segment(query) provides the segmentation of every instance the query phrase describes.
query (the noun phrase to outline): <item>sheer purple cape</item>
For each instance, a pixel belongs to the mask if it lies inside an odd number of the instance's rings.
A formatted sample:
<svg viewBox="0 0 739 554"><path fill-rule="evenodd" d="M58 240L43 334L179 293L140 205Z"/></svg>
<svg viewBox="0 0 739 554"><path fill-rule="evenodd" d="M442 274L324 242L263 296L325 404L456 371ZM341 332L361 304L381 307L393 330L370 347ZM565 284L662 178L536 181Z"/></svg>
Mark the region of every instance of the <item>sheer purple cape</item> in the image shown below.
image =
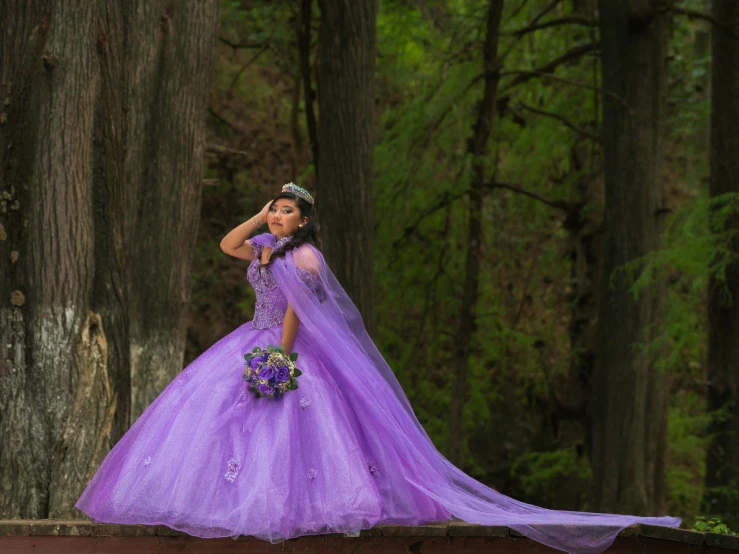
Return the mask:
<svg viewBox="0 0 739 554"><path fill-rule="evenodd" d="M449 462L435 447L417 418L397 379L367 333L358 311L326 263L320 251L310 244L305 244L273 260L271 266L272 274L300 321L301 328L315 347L324 364L330 368L343 394L364 413L373 414L372 426L381 430L384 448L392 448L400 455L412 459L417 474L403 477L410 485L442 505L455 517L469 523L506 526L533 540L563 551L581 554L601 553L611 545L620 531L628 526L639 523L675 527L679 527L682 519L675 517L643 517L626 515L550 510L521 502L506 496L474 479ZM266 233L250 239L266 246L275 244L275 235ZM296 268L302 268L317 277L316 281L304 278Z"/></svg>

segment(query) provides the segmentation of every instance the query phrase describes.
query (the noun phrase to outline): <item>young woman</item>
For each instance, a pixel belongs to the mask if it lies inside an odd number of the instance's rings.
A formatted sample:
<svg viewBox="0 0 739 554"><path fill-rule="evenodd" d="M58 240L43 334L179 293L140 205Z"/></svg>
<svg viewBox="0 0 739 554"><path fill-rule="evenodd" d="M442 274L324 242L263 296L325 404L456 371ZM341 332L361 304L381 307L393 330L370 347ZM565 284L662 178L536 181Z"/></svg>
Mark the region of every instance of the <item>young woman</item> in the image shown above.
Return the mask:
<svg viewBox="0 0 739 554"><path fill-rule="evenodd" d="M437 451L418 420L393 373L366 332L359 313L326 264L319 248L312 195L291 183L257 215L233 230L220 243L224 253L250 261L246 275L257 296L254 318L217 342L182 371L148 408L110 452L75 506L96 521L137 524L161 524L201 537L252 535L275 542L302 535L336 532L353 535L380 523L413 525L457 519L486 525L505 525L537 541L568 552L595 553L606 550L620 530L636 522L679 527L679 517L642 517L547 510L506 497L463 473ZM299 387L278 398L255 398L244 380L244 354L269 345L282 347L286 353L298 353ZM265 221L271 232L246 240Z"/></svg>

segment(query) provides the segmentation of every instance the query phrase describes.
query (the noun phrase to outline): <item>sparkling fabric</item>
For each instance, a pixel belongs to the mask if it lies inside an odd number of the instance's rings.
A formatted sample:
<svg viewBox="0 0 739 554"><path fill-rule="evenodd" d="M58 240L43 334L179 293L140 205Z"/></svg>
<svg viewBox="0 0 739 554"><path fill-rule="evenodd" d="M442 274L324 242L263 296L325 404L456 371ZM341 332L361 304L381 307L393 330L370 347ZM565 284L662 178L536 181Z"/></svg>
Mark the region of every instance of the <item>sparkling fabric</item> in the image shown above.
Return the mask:
<svg viewBox="0 0 739 554"><path fill-rule="evenodd" d="M251 262L247 276L264 303L260 329L248 321L218 341L183 370L152 403L106 457L75 506L99 523L161 524L201 537L252 535L274 542L303 535L334 532L352 535L380 523L415 525L456 518L472 523L507 526L530 538L563 551L579 554L597 554L606 550L620 530L634 523L679 526L681 519L549 510L507 497L460 471L437 450L421 426L394 375L367 334L356 309L315 247L304 245L275 260L255 282ZM277 313L273 303L285 306L287 301L301 320L292 350L299 353L300 387L277 400L256 399L245 391L243 354L255 347L281 343L282 325L269 323ZM252 238L252 245L275 247L276 237L266 234Z"/></svg>
<svg viewBox="0 0 739 554"><path fill-rule="evenodd" d="M261 266L261 257L264 246L257 242L250 242L256 254L247 270L247 279L255 291L256 299L254 317L250 326L255 329L265 329L280 325L284 322L284 318L287 308L287 300L272 276L270 268ZM318 278L303 268L296 267L296 272L305 281L307 285L315 290L318 286ZM275 243L274 251L285 243L291 237L285 237Z"/></svg>

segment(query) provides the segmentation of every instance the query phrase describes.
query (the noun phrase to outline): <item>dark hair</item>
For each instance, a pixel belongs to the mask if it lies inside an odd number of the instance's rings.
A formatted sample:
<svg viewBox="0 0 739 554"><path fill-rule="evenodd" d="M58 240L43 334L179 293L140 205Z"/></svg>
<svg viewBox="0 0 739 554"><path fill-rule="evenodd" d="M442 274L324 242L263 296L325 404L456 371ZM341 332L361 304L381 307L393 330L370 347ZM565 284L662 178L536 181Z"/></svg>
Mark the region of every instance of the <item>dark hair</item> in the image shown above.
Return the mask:
<svg viewBox="0 0 739 554"><path fill-rule="evenodd" d="M300 217L308 217L308 222L301 227L298 227L292 236L294 237L281 247L270 254L270 259L266 264L262 265L260 260L260 267L267 267L277 258L285 256L288 251L298 248L303 244L308 243L320 250L321 246L320 240L318 236L319 227L313 205L295 194L290 192L282 192L273 199L270 209L276 200L283 198L289 199L295 201L300 212Z"/></svg>

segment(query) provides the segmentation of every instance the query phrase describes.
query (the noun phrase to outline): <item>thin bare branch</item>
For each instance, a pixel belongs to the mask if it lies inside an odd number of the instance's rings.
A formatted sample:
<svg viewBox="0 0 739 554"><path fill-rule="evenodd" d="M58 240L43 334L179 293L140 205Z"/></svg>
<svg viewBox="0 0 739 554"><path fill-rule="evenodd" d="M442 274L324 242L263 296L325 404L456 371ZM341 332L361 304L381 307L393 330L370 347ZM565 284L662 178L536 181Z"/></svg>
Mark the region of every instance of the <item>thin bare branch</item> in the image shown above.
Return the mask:
<svg viewBox="0 0 739 554"><path fill-rule="evenodd" d="M508 18L506 22L506 23L511 21L513 19L518 16L522 9L526 6L529 1L530 0L522 0L521 4L516 8L513 11Z"/></svg>
<svg viewBox="0 0 739 554"><path fill-rule="evenodd" d="M547 14L552 10L559 4L560 0L553 0L550 4L545 7L541 12L530 21L528 27L536 26L539 20ZM507 48L500 57L501 65L503 65L508 56L516 47L516 41L512 41ZM513 35L519 40L523 35ZM506 35L510 35L512 33L502 33Z"/></svg>
<svg viewBox="0 0 739 554"><path fill-rule="evenodd" d="M460 101L474 85L484 77L485 73L480 73L473 78L447 105L443 111L439 115L429 126L427 131L421 139L414 141L413 146L414 149L419 147L425 149L429 142L431 137L438 129L446 117L452 110L456 106L458 106Z"/></svg>
<svg viewBox="0 0 739 554"><path fill-rule="evenodd" d="M533 113L553 118L563 123L567 127L579 134L596 142L601 142L600 137L576 125L561 115L554 112L539 109L519 101L518 105L522 108Z"/></svg>
<svg viewBox="0 0 739 554"><path fill-rule="evenodd" d="M550 200L536 193L527 190L519 186L495 181L486 184L486 188L491 189L502 188L527 196L549 206L563 211L568 213L575 208L575 204L569 202L558 200Z"/></svg>
<svg viewBox="0 0 739 554"><path fill-rule="evenodd" d="M542 18L554 9L560 2L560 0L552 0L552 2L543 9L538 15L534 17L530 23L530 25L535 25Z"/></svg>
<svg viewBox="0 0 739 554"><path fill-rule="evenodd" d="M520 73L519 77L513 79L501 93L501 98L504 92L517 85L525 82L537 76L536 72L552 72L560 65L568 61L576 58L599 48L599 42L583 44L574 47L564 54L541 67L535 70L528 72L500 72L499 76L515 73ZM469 91L476 84L485 77L485 73L479 73L462 89L431 124L423 137L419 140L414 141L414 148L420 147L425 148L430 138L437 130L451 111Z"/></svg>
<svg viewBox="0 0 739 554"><path fill-rule="evenodd" d="M718 21L709 14L689 9L674 7L667 7L665 11L687 16L688 18L695 19L699 19L707 21L739 41L739 35L736 34L733 29L724 25Z"/></svg>
<svg viewBox="0 0 739 554"><path fill-rule="evenodd" d="M255 55L250 58L234 77L229 87L229 92L231 92L241 76L245 70L253 64L261 55L268 47L265 43Z"/></svg>
<svg viewBox="0 0 739 554"><path fill-rule="evenodd" d="M411 224L406 226L403 231L403 235L395 240L392 247L394 250L401 246L407 238L413 235L424 219L438 211L450 205L457 200L470 193L468 189L456 194L447 191L441 194L439 198L413 221Z"/></svg>
<svg viewBox="0 0 739 554"><path fill-rule="evenodd" d="M394 241L392 247L394 251L404 246L406 240L416 232L421 223L429 216L452 205L457 200L469 194L471 190L467 189L453 195L449 190L443 193L425 210L416 217L415 220L405 227L401 236ZM485 187L490 190L498 188L505 189L524 195L541 202L549 206L563 211L568 215L574 210L578 209L578 204L559 200L550 200L536 193L527 190L519 186L500 182L494 181L485 184Z"/></svg>
<svg viewBox="0 0 739 554"><path fill-rule="evenodd" d="M219 36L218 40L223 43L235 50L238 49L246 49L250 48L254 49L266 47L265 43L257 41L247 41L240 43L235 43L229 40Z"/></svg>
<svg viewBox="0 0 739 554"><path fill-rule="evenodd" d="M532 24L517 30L506 33L508 35L519 37L532 32L560 25L569 24L573 24L592 27L598 25L598 21L582 16L573 15L559 18L536 24Z"/></svg>
<svg viewBox="0 0 739 554"><path fill-rule="evenodd" d="M501 73L501 75L512 74L520 74L515 78L503 90L507 90L513 87L528 81L532 78L540 75L553 73L555 69L564 63L577 58L589 52L597 50L601 46L598 41L593 43L587 43L578 45L572 48L557 58L538 68L528 71L506 71Z"/></svg>
<svg viewBox="0 0 739 554"><path fill-rule="evenodd" d="M235 134L240 134L241 132L234 124L219 114L211 107L208 108L208 113L216 119L231 129Z"/></svg>
<svg viewBox="0 0 739 554"><path fill-rule="evenodd" d="M210 143L206 145L206 151L209 152L219 154L231 154L245 156L249 156L249 152L232 149L224 146Z"/></svg>
<svg viewBox="0 0 739 554"><path fill-rule="evenodd" d="M630 109L629 105L619 96L603 89L592 85L559 77L549 73L534 71L508 71L504 74L520 74L529 78L540 77L549 79L566 84L599 92L614 99L628 109Z"/></svg>

